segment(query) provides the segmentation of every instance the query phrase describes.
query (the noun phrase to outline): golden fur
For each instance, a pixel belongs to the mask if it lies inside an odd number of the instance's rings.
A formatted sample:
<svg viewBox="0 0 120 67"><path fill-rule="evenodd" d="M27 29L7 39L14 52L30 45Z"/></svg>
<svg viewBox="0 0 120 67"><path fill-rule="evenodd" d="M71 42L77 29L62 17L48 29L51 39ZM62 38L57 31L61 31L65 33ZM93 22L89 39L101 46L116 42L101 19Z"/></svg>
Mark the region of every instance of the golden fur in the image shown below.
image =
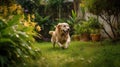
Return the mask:
<svg viewBox="0 0 120 67"><path fill-rule="evenodd" d="M48 33L52 35L51 40L52 44L53 42L53 47L55 47L56 42L60 47L64 48L68 48L70 42L70 38L69 31L70 29L68 24L66 23L60 23L55 27L55 31L48 31L50 32Z"/></svg>

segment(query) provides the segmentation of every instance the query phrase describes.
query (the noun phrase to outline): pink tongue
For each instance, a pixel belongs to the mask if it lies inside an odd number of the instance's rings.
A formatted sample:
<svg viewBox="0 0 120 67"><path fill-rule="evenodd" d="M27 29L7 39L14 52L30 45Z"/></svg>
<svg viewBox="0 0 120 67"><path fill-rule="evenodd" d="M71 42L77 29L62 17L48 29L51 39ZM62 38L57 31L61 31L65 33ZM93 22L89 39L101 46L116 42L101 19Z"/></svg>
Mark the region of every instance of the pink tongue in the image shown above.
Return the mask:
<svg viewBox="0 0 120 67"><path fill-rule="evenodd" d="M66 35L68 32L69 31L65 31Z"/></svg>

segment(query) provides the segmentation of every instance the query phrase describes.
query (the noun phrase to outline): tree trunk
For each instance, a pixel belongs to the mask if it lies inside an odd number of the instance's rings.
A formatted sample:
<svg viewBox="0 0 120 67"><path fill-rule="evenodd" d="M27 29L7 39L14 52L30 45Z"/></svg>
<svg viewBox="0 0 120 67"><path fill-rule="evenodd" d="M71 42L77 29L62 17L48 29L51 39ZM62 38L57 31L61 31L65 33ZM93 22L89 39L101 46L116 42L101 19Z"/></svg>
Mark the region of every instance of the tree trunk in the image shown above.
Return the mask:
<svg viewBox="0 0 120 67"><path fill-rule="evenodd" d="M61 18L61 5L60 3L58 10L58 15L60 16L58 16L60 20Z"/></svg>
<svg viewBox="0 0 120 67"><path fill-rule="evenodd" d="M75 12L78 14L78 11L80 0L74 0L74 2L73 3Z"/></svg>

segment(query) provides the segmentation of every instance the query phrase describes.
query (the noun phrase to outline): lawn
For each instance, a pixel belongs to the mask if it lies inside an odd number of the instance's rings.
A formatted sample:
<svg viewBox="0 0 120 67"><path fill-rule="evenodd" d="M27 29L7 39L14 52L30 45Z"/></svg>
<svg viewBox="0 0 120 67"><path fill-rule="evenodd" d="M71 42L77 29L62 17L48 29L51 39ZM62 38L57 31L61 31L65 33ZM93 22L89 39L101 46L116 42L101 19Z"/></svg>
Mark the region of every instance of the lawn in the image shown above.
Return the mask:
<svg viewBox="0 0 120 67"><path fill-rule="evenodd" d="M113 44L115 43L105 42L88 42L72 41L68 49L62 49L58 47L58 46L57 44L56 48L53 48L51 43L49 42L36 43L35 45L41 49L41 58L35 61L35 63L31 63L34 65L31 67L120 67L120 51L119 53L120 49L119 50L120 46L119 43Z"/></svg>

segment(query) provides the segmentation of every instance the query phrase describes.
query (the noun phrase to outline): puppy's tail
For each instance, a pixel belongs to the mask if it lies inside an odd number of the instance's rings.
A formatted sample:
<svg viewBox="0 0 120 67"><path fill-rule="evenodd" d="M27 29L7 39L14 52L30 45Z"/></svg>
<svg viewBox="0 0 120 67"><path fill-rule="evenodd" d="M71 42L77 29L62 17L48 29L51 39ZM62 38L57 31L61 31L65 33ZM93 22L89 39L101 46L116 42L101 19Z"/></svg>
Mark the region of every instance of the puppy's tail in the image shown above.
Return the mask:
<svg viewBox="0 0 120 67"><path fill-rule="evenodd" d="M54 31L49 31L49 34L52 35Z"/></svg>

